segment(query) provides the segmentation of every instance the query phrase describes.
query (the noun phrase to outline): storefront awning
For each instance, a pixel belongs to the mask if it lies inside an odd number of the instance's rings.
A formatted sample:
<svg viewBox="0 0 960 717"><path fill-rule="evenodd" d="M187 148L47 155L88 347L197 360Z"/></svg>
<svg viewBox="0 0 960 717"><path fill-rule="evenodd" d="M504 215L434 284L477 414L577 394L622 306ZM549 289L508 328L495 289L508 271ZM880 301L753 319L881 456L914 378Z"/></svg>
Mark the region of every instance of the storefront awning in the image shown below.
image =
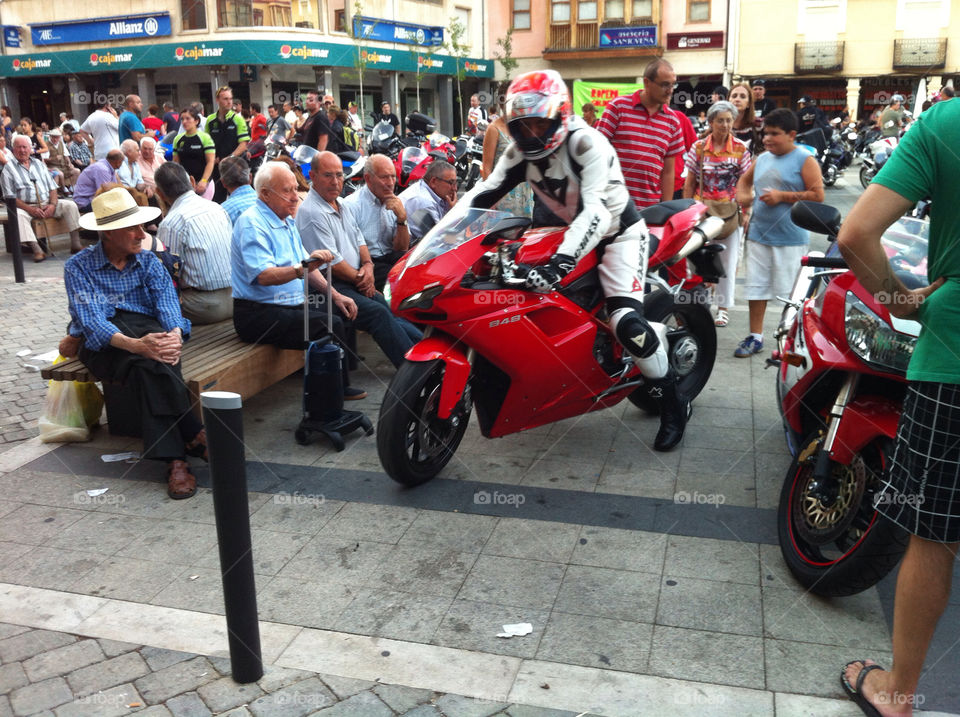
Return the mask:
<svg viewBox="0 0 960 717"><path fill-rule="evenodd" d="M417 48L393 49L358 47L352 44L258 40L225 40L194 43L170 43L42 53L27 53L0 57L0 78L14 78L159 68L241 64L358 67L358 55L366 69L417 72L419 67L428 74L455 75L459 65L469 77L493 77L495 61L472 58L457 58L439 53L429 55L418 52Z"/></svg>

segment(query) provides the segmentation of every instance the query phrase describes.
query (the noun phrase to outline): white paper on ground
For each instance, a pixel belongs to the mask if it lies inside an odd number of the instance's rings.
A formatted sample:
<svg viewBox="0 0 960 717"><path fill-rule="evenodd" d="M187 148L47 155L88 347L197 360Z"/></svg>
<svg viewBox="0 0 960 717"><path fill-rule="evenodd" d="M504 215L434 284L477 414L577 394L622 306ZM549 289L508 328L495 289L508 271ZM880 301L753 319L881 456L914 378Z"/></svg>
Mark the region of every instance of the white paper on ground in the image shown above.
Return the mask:
<svg viewBox="0 0 960 717"><path fill-rule="evenodd" d="M100 488L98 489L94 489L86 490L86 494L91 497L95 497L101 495L109 490L109 488Z"/></svg>
<svg viewBox="0 0 960 717"><path fill-rule="evenodd" d="M140 456L138 452L127 452L115 454L107 454L101 455L102 462L116 462L134 459L134 460L139 459Z"/></svg>
<svg viewBox="0 0 960 717"><path fill-rule="evenodd" d="M508 638L515 636L524 636L532 632L533 628L531 623L519 623L515 624L507 624L503 625L504 632L497 633L497 637Z"/></svg>

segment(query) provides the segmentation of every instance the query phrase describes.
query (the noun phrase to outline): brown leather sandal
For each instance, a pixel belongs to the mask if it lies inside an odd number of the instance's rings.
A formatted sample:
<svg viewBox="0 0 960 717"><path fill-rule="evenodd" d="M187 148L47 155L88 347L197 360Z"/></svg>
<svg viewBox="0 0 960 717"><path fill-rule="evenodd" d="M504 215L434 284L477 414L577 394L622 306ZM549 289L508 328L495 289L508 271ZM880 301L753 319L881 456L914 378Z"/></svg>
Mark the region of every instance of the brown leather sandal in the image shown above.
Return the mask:
<svg viewBox="0 0 960 717"><path fill-rule="evenodd" d="M175 500L190 498L196 493L196 479L190 472L188 462L181 460L174 460L169 463L167 475L168 481L168 496Z"/></svg>

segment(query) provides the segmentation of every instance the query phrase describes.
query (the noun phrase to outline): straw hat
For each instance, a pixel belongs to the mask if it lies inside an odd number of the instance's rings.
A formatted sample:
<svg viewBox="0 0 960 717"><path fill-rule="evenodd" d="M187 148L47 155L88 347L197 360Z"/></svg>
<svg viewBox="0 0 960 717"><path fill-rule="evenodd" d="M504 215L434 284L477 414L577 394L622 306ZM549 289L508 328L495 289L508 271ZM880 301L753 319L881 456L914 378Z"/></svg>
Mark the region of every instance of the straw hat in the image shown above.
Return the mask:
<svg viewBox="0 0 960 717"><path fill-rule="evenodd" d="M151 221L160 215L161 209L154 207L140 207L126 189L117 187L93 198L91 205L93 211L80 217L79 223L82 228L94 231L106 231L139 225Z"/></svg>

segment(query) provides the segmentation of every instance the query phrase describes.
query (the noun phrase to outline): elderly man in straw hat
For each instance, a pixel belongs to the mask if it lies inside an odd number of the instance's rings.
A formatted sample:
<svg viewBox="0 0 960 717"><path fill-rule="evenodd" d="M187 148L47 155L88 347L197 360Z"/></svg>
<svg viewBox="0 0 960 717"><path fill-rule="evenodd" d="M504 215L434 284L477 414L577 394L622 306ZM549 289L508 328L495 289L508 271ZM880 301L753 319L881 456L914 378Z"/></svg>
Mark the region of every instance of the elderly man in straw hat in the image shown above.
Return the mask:
<svg viewBox="0 0 960 717"><path fill-rule="evenodd" d="M74 341L83 340L77 354L97 379L133 386L142 422L143 458L167 462L168 494L173 499L190 498L196 491L196 482L185 459L189 455L206 458L206 435L202 426L191 413L188 391L182 379L180 361L183 341L189 336L191 323L182 316L173 282L160 260L153 253L141 250L142 225L155 219L161 211L155 207L139 207L126 189L118 188L100 194L92 200L92 212L79 218L83 228L100 232L100 241L66 261L64 273L71 320L69 332ZM70 354L70 338L62 342Z"/></svg>

